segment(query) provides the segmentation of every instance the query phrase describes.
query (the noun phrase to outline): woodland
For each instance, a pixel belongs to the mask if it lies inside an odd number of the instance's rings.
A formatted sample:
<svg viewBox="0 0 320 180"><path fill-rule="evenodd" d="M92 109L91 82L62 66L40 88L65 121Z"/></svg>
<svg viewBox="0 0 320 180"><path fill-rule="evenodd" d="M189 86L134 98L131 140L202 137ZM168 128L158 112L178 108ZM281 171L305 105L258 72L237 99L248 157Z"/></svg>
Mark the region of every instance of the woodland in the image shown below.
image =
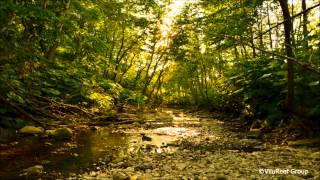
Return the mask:
<svg viewBox="0 0 320 180"><path fill-rule="evenodd" d="M136 119L122 118L119 114L132 111L139 115L164 108L183 109L190 112L204 111L237 119L240 127L246 130L258 129L260 133L278 132L278 136L294 136L294 138L314 136L319 136L320 124L320 2L316 0L58 0L1 0L0 5L0 130L2 149L11 137L4 135L7 130L18 130L28 125L45 129L66 125L76 133L76 127L84 124L93 129L100 125L136 123ZM148 141L148 137L143 134L142 140Z"/></svg>

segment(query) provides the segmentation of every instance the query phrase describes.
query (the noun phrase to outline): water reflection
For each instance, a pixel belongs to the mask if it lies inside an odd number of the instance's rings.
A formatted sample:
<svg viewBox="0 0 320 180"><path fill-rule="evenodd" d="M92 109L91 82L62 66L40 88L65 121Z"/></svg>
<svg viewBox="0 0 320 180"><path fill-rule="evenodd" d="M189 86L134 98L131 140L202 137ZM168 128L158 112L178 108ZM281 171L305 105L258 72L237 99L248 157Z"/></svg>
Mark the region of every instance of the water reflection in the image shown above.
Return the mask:
<svg viewBox="0 0 320 180"><path fill-rule="evenodd" d="M94 131L85 130L77 133L75 139L71 142L56 142L52 140L44 139L37 137L29 137L19 143L16 147L19 151L10 156L4 158L0 157L5 163L0 163L1 166L7 166L0 168L0 176L4 177L17 178L21 170L36 165L43 165L48 177L51 177L55 173L59 174L55 177L67 176L71 173L80 174L90 171L94 167L102 165L98 163L104 163L105 166L120 157L124 157L146 152L151 153L171 153L176 151L175 141L185 138L195 137L200 134L199 129L194 128L194 125L204 126L214 130L222 127L219 121L194 117L182 113L172 112L158 115L152 114L145 114L147 127L143 128L139 126L131 128L127 125L108 127L101 127ZM146 133L144 134L151 139L148 141L143 141L141 133Z"/></svg>
<svg viewBox="0 0 320 180"><path fill-rule="evenodd" d="M78 144L72 148L66 148L65 152L61 154L56 154L52 155L49 159L50 163L47 164L46 169L49 171L57 171L67 174L71 172L77 173L81 172L85 170L99 161L110 162L113 157L126 155L125 151L127 148L127 135L123 133L111 133L111 130L108 128L102 128L98 130L93 132L83 132L78 135L75 143Z"/></svg>
<svg viewBox="0 0 320 180"><path fill-rule="evenodd" d="M128 148L128 136L124 133L111 133L111 129L107 128L102 128L96 131L85 131L78 134L73 142L58 142L46 139L42 139L39 137L27 137L21 140L17 146L9 148L6 150L1 150L3 155L0 159L1 160L0 175L1 179L18 179L21 171L22 170L31 166L38 165L44 165L44 170L49 177L54 176L67 176L71 173L82 173L88 170L99 161L107 163L111 161L115 157L126 156ZM5 155L4 152L8 152Z"/></svg>

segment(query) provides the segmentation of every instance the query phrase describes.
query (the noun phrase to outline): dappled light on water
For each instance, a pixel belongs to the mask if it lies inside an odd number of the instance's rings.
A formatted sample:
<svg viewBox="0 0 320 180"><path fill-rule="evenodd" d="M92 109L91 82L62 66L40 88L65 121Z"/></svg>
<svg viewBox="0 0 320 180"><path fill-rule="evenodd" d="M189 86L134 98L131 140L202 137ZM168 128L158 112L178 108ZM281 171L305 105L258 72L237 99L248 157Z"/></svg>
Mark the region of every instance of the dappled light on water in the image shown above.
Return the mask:
<svg viewBox="0 0 320 180"><path fill-rule="evenodd" d="M15 162L21 164L18 168L10 163L7 169L3 169L2 173L15 178L19 178L19 174L9 173L7 172L19 172L23 169L39 164L45 171L44 177L68 177L72 176L92 178L93 177L113 177L113 170L128 172L129 169L132 176L136 173L144 173L147 169L157 172L156 166L161 162L163 167L171 171L188 172L184 170L190 164L195 164L190 169L196 168L200 164L207 166L206 162L220 162L221 158L225 161L233 161L237 159L240 163L244 159L237 157L241 152L243 156L252 157L248 153L256 152L261 155L262 151L261 141L255 139L239 138L239 132L232 132L227 130L223 121L214 118L205 113L194 114L185 112L181 110L174 110L168 113L158 112L145 113L143 117L147 117L151 119L145 119L145 123L139 123L115 125L106 127L99 126L94 130L89 130L85 127L82 127L74 139L70 142L40 141L33 137L35 145L33 143L19 142L18 145L24 147L27 152L21 152L23 155L31 151L35 152L30 157L14 154L18 157ZM207 159L205 162L194 162L199 157ZM233 158L224 158L225 154ZM222 158L220 151L225 153ZM268 153L273 153L273 151L268 151ZM2 155L7 156L3 152ZM171 163L167 163L170 159ZM175 167L171 167L172 163Z"/></svg>
<svg viewBox="0 0 320 180"><path fill-rule="evenodd" d="M154 133L158 134L174 136L179 137L191 137L199 135L200 133L195 130L190 129L186 128L169 127L162 127L164 128L159 128L154 130Z"/></svg>

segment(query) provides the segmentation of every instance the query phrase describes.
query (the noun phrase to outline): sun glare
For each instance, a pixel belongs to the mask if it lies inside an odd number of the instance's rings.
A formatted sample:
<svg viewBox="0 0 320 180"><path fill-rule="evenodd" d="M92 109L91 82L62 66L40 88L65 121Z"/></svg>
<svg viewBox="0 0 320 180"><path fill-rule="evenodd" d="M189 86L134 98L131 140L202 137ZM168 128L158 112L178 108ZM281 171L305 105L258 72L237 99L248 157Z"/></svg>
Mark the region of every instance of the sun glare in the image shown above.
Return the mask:
<svg viewBox="0 0 320 180"><path fill-rule="evenodd" d="M160 28L161 31L161 35L160 46L168 46L169 41L168 37L169 39L170 32L175 19L181 12L186 3L186 0L173 0L171 4L168 7L167 13L166 13L162 19L162 24Z"/></svg>

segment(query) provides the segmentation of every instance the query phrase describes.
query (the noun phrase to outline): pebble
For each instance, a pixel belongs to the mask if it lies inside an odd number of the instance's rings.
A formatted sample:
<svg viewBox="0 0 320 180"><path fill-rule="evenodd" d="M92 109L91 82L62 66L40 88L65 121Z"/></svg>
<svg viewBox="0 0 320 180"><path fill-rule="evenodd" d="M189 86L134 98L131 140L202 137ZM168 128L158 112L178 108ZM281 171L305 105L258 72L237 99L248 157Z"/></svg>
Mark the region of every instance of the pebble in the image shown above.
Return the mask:
<svg viewBox="0 0 320 180"><path fill-rule="evenodd" d="M189 137L173 143L177 146L177 151L169 152L164 150L151 144L145 145L145 149L138 154L133 153L125 158L117 158L111 163L104 159L99 158L98 168L99 172L91 172L90 176L96 175L102 171L106 172L104 176L106 179L125 180L129 179L136 180L163 179L213 179L217 180L236 179L260 179L262 176L258 173L259 168L279 168L283 169L303 166L303 169L308 169L313 178L319 177L319 173L315 167L320 167L319 156L320 158L320 152L311 152L307 153L301 150L287 150L283 147L277 147L264 148L268 145L262 143L260 139L253 139L247 137L239 132L231 132L222 128L215 128L212 130L208 128L197 127L202 134L197 137ZM269 176L263 176L263 178L274 179L275 177L271 175ZM291 179L302 179L298 176L290 176ZM138 140L134 144L136 148L140 148ZM245 151L244 148L249 148L252 152ZM164 147L168 144L161 144L161 140L159 145ZM206 136L214 137L208 139ZM139 131L144 131L140 128Z"/></svg>
<svg viewBox="0 0 320 180"><path fill-rule="evenodd" d="M127 174L120 172L114 172L112 176L113 180L129 180L130 178Z"/></svg>

